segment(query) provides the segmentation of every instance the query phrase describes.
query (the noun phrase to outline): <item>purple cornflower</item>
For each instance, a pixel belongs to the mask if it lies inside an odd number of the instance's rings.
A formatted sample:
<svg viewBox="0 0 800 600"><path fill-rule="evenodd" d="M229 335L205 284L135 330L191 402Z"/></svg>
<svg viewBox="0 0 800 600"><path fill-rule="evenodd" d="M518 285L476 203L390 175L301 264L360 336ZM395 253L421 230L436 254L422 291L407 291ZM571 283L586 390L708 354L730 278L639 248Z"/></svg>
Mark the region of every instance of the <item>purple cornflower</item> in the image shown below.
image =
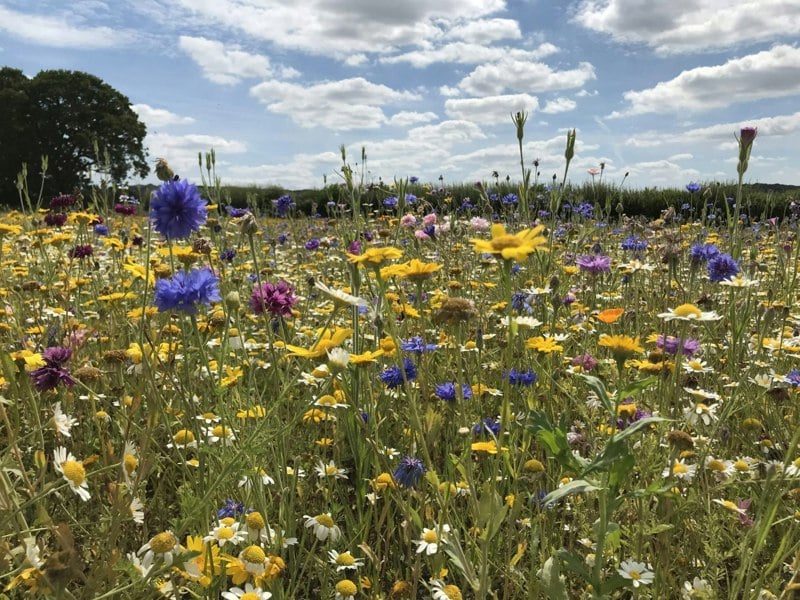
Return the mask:
<svg viewBox="0 0 800 600"><path fill-rule="evenodd" d="M600 254L594 254L590 255L582 255L577 258L576 263L579 268L592 274L597 274L610 271L611 265L611 258L612 257Z"/></svg>
<svg viewBox="0 0 800 600"><path fill-rule="evenodd" d="M275 284L268 282L264 282L254 288L250 300L250 308L256 314L262 314L267 311L274 316L292 317L292 306L300 300L294 294L295 288L285 281L282 280Z"/></svg>
<svg viewBox="0 0 800 600"><path fill-rule="evenodd" d="M63 347L49 347L42 352L42 357L45 362L45 366L36 369L30 373L35 388L41 392L55 389L60 382L70 387L75 383L75 379L71 375L64 365L71 357L72 353L71 349Z"/></svg>
<svg viewBox="0 0 800 600"><path fill-rule="evenodd" d="M312 238L305 243L305 249L311 251L318 249L320 245L320 241L316 238Z"/></svg>
<svg viewBox="0 0 800 600"><path fill-rule="evenodd" d="M59 228L65 224L67 220L67 214L61 213L47 213L44 218L45 224L51 227L59 227Z"/></svg>
<svg viewBox="0 0 800 600"><path fill-rule="evenodd" d="M589 203L585 202L573 208L573 211L577 214L587 219L592 218L593 212L593 206Z"/></svg>
<svg viewBox="0 0 800 600"><path fill-rule="evenodd" d="M235 257L237 253L235 249L229 248L221 251L219 256L220 260L228 262L232 262Z"/></svg>
<svg viewBox="0 0 800 600"><path fill-rule="evenodd" d="M392 389L402 386L404 382L404 373L407 381L413 381L417 374L415 365L409 358L403 358L403 370L396 365L389 367L382 372L379 377L383 383Z"/></svg>
<svg viewBox="0 0 800 600"><path fill-rule="evenodd" d="M193 269L187 273L181 270L176 273L169 279L161 279L156 282L154 303L160 312L177 311L192 314L197 314L197 305L210 303L221 300L217 278L209 268Z"/></svg>
<svg viewBox="0 0 800 600"><path fill-rule="evenodd" d="M74 205L76 201L75 196L67 194L62 194L52 198L50 201L49 206L50 209L61 209L68 208Z"/></svg>
<svg viewBox="0 0 800 600"><path fill-rule="evenodd" d="M700 243L696 243L691 246L690 251L690 257L692 264L698 264L707 262L711 259L720 254L719 248L714 244L708 243L704 244Z"/></svg>
<svg viewBox="0 0 800 600"><path fill-rule="evenodd" d="M434 391L435 395L442 400L447 401L455 401L457 398L457 394L456 385L452 382L446 382L441 384L437 384ZM465 400L472 398L472 389L466 384L462 384L462 395Z"/></svg>
<svg viewBox="0 0 800 600"><path fill-rule="evenodd" d="M621 249L623 250L644 251L648 246L648 241L640 239L639 235L633 234L624 239L621 244Z"/></svg>
<svg viewBox="0 0 800 600"><path fill-rule="evenodd" d="M517 194L509 193L502 197L501 203L505 205L514 205L518 204L518 198Z"/></svg>
<svg viewBox="0 0 800 600"><path fill-rule="evenodd" d="M135 204L121 203L116 203L114 207L114 211L118 214L125 216L130 216L136 214L137 210L137 206Z"/></svg>
<svg viewBox="0 0 800 600"><path fill-rule="evenodd" d="M150 206L150 218L153 222L154 229L168 239L181 239L188 238L193 232L198 230L207 221L207 205L194 185L185 180L164 182L154 194Z"/></svg>
<svg viewBox="0 0 800 600"><path fill-rule="evenodd" d="M658 335L656 339L656 347L671 355L676 355L678 351L681 340L674 336L668 336ZM682 340L683 351L682 352L684 356L691 357L700 349L700 343L698 340L691 338L686 338Z"/></svg>
<svg viewBox="0 0 800 600"><path fill-rule="evenodd" d="M400 460L399 464L393 473L393 477L396 483L407 488L413 488L418 484L427 469L421 459L410 456L405 456Z"/></svg>
<svg viewBox="0 0 800 600"><path fill-rule="evenodd" d="M800 387L800 369L792 369L785 377L785 381L794 387Z"/></svg>
<svg viewBox="0 0 800 600"><path fill-rule="evenodd" d="M68 255L71 258L77 259L81 259L89 257L93 255L93 247L89 243L84 245L77 245L69 250Z"/></svg>
<svg viewBox="0 0 800 600"><path fill-rule="evenodd" d="M504 378L508 380L509 384L521 386L531 386L537 381L537 376L535 372L531 370L524 371L520 371L515 368L513 368L504 374Z"/></svg>
<svg viewBox="0 0 800 600"><path fill-rule="evenodd" d="M713 282L719 282L731 279L739 273L740 269L739 265L728 253L721 253L708 261L708 273L709 279Z"/></svg>
<svg viewBox="0 0 800 600"><path fill-rule="evenodd" d="M296 207L296 205L292 199L290 195L283 195L273 201L274 206L276 215L280 218L285 218L290 210Z"/></svg>
<svg viewBox="0 0 800 600"><path fill-rule="evenodd" d="M579 367L585 372L591 371L599 362L589 354L581 354L583 355L578 355L572 358L571 365Z"/></svg>

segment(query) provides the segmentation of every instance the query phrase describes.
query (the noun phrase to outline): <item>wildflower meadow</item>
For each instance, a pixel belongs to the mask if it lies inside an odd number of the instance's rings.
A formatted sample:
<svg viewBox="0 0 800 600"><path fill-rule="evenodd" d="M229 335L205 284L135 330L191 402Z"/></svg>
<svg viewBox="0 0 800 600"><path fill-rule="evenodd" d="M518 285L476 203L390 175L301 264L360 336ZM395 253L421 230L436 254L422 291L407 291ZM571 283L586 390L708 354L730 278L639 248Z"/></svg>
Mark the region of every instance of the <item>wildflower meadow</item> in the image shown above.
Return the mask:
<svg viewBox="0 0 800 600"><path fill-rule="evenodd" d="M515 115L522 176L515 192L496 194L497 180L477 183L470 200L454 202L446 187L404 178L385 185L379 205L364 204L364 178L342 152L340 197L318 202L325 214L302 215L288 194L266 206L229 206L214 174L215 154L207 153L197 180L177 178L161 163L162 185L147 199L108 188L89 195L38 199L23 192L20 208L0 215L0 598L353 599L793 598L800 587L800 315L797 311L800 205L792 203L779 217L751 211L742 184L757 131L738 131L737 184L721 203L692 203L654 218L626 214L612 194L601 203L570 188L568 174L577 132L567 134L562 175L543 185L525 166L522 150L525 115ZM702 193L701 184L691 182L686 198Z"/></svg>

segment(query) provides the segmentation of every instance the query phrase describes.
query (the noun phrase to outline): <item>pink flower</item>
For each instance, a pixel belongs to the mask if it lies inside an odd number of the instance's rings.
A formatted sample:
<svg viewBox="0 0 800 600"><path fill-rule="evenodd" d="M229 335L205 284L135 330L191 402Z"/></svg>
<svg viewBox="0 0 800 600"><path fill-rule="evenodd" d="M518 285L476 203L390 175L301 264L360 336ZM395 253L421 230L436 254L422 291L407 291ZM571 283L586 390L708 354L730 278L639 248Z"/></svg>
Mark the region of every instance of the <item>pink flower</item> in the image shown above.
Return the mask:
<svg viewBox="0 0 800 600"><path fill-rule="evenodd" d="M470 226L474 229L478 231L483 231L488 229L490 225L489 221L484 218L475 216L470 221Z"/></svg>
<svg viewBox="0 0 800 600"><path fill-rule="evenodd" d="M438 218L436 214L435 213L431 213L426 215L423 217L423 225L425 226L437 223Z"/></svg>
<svg viewBox="0 0 800 600"><path fill-rule="evenodd" d="M400 220L400 225L405 228L411 228L415 226L417 221L414 215L410 214L405 214Z"/></svg>
<svg viewBox="0 0 800 600"><path fill-rule="evenodd" d="M415 237L418 239L423 240L427 240L431 239L430 236L423 231L418 229L419 230L415 230Z"/></svg>

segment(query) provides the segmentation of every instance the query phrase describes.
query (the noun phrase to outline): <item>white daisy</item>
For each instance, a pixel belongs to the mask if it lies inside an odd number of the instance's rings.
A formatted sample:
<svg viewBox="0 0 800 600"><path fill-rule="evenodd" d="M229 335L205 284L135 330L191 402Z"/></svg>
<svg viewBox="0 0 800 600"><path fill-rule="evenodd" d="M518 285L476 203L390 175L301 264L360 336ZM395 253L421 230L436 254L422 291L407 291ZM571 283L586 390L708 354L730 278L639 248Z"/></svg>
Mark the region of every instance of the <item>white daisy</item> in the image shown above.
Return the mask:
<svg viewBox="0 0 800 600"><path fill-rule="evenodd" d="M433 555L438 551L440 544L446 542L446 537L450 530L449 525L445 524L434 529L424 527L419 540L415 541L417 545L416 553L420 554L424 552L427 555Z"/></svg>
<svg viewBox="0 0 800 600"><path fill-rule="evenodd" d="M213 528L209 534L203 538L203 542L215 542L220 548L229 542L235 545L247 539L248 535L247 531L240 529L240 523L231 518L224 518L219 521L217 526Z"/></svg>
<svg viewBox="0 0 800 600"><path fill-rule="evenodd" d="M633 561L622 561L618 573L624 578L630 580L636 589L641 585L650 585L654 580L654 573L648 569L648 566L644 563Z"/></svg>
<svg viewBox="0 0 800 600"><path fill-rule="evenodd" d="M723 318L715 312L711 311L707 312L701 311L697 306L690 304L684 304L672 309L668 309L667 312L657 314L657 316L667 321L675 320L690 321L715 321Z"/></svg>
<svg viewBox="0 0 800 600"><path fill-rule="evenodd" d="M152 561L155 559L161 559L166 566L172 566L175 557L184 550L179 543L177 537L170 531L164 531L154 536L144 545L140 549L137 554L141 557L143 556L143 562Z"/></svg>
<svg viewBox="0 0 800 600"><path fill-rule="evenodd" d="M71 437L70 429L77 423L77 419L68 414L64 413L61 408L61 403L59 400L54 406L54 414L52 418L52 424L57 433L66 437Z"/></svg>
<svg viewBox="0 0 800 600"><path fill-rule="evenodd" d="M334 542L340 537L341 531L332 518L330 513L323 513L312 517L304 514L305 524L305 528L312 528L315 535L320 542L329 539Z"/></svg>
<svg viewBox="0 0 800 600"><path fill-rule="evenodd" d="M331 550L328 552L329 558L329 562L335 566L337 572L351 570L355 571L360 567L364 566L364 562L363 559L358 559L352 556L352 554L348 551L340 553L335 550Z"/></svg>
<svg viewBox="0 0 800 600"><path fill-rule="evenodd" d="M271 592L265 591L259 587L255 587L251 584L247 583L244 589L238 587L234 587L227 591L221 593L221 597L225 600L269 600L272 596Z"/></svg>
<svg viewBox="0 0 800 600"><path fill-rule="evenodd" d="M74 456L63 447L57 447L54 451L54 461L56 470L61 473L64 479L75 494L79 496L83 501L88 501L91 497L86 479L86 474L85 469L82 463L76 460Z"/></svg>
<svg viewBox="0 0 800 600"><path fill-rule="evenodd" d="M347 470L343 468L338 468L335 464L332 459L327 465L322 460L314 467L320 479L325 479L329 478L338 479L347 479Z"/></svg>

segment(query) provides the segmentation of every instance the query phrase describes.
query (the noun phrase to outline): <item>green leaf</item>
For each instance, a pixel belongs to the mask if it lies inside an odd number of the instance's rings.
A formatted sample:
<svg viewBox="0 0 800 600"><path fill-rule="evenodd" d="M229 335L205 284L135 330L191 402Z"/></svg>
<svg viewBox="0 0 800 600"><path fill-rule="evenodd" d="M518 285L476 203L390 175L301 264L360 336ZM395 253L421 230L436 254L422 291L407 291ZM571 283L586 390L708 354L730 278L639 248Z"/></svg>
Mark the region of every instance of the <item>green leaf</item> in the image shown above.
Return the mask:
<svg viewBox="0 0 800 600"><path fill-rule="evenodd" d="M630 425L626 429L614 435L614 441L621 441L632 435L647 426L660 422L665 422L671 420L661 417L651 416L640 420Z"/></svg>
<svg viewBox="0 0 800 600"><path fill-rule="evenodd" d="M545 597L551 600L568 600L566 589L563 578L559 572L559 562L550 556L545 562L539 572L539 576Z"/></svg>
<svg viewBox="0 0 800 600"><path fill-rule="evenodd" d="M595 491L602 489L586 480L582 479L574 480L562 486L551 492L541 500L541 504L544 505L554 503L563 498L570 495Z"/></svg>
<svg viewBox="0 0 800 600"><path fill-rule="evenodd" d="M562 548L557 553L558 558L563 561L568 569L582 579L588 584L591 580L592 576L585 563L583 558Z"/></svg>
<svg viewBox="0 0 800 600"><path fill-rule="evenodd" d="M644 535L648 536L652 536L660 534L674 529L674 525L667 523L662 523L645 530Z"/></svg>
<svg viewBox="0 0 800 600"><path fill-rule="evenodd" d="M604 385L600 379L594 376L583 374L579 375L597 395L609 415L615 416L615 412L614 407L609 398Z"/></svg>
<svg viewBox="0 0 800 600"><path fill-rule="evenodd" d="M639 394L645 389L658 381L658 376L650 376L640 380L630 383L619 392L618 397L621 399Z"/></svg>

